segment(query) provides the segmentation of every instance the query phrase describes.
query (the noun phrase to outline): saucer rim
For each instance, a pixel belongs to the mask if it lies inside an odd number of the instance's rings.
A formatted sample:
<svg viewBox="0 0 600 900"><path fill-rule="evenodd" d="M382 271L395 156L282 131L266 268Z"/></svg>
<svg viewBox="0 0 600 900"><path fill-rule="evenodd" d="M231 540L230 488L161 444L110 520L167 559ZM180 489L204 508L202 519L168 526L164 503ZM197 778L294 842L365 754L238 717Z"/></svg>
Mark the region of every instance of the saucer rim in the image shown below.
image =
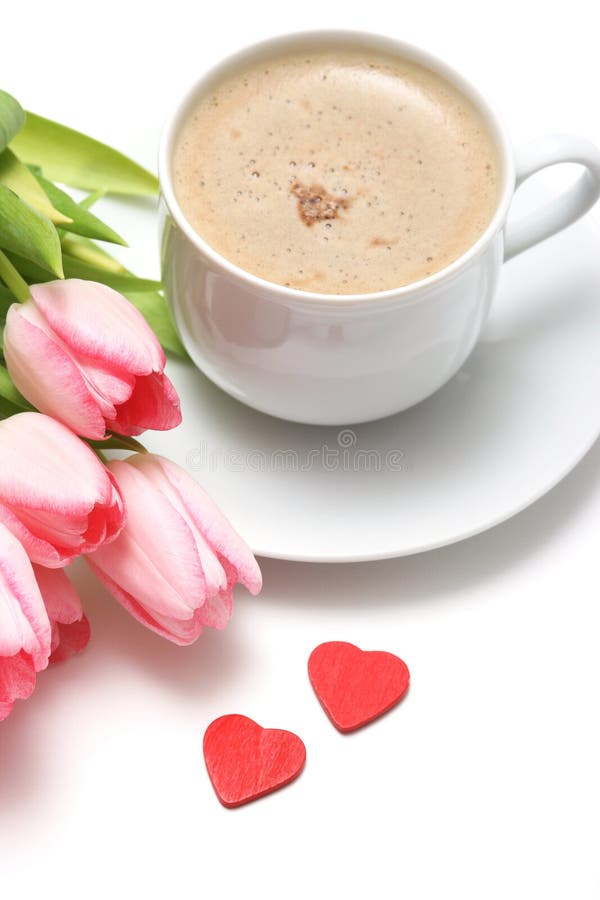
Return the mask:
<svg viewBox="0 0 600 900"><path fill-rule="evenodd" d="M253 553L259 558L313 564L328 564L333 565L380 561L404 558L455 545L488 531L508 521L518 515L537 502L561 483L582 461L592 449L600 436L600 416L597 428L591 439L548 484L527 498L523 503L502 515L491 517L487 522L461 532L449 539L436 540L409 548L343 555L327 553L319 554L269 551L258 546L252 546ZM585 214L584 218L600 238L600 203Z"/></svg>

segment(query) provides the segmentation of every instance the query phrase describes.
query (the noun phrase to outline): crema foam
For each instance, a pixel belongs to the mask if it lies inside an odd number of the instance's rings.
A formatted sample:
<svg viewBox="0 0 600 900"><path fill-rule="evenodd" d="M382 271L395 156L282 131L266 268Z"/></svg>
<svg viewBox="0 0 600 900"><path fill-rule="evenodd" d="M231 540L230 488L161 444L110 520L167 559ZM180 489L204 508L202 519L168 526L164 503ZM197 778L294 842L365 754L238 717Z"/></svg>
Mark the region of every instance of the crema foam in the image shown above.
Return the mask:
<svg viewBox="0 0 600 900"><path fill-rule="evenodd" d="M186 218L197 233L228 261L263 279L297 289L327 294L369 293L396 288L422 279L446 267L472 246L490 222L500 197L498 163L494 144L476 107L458 89L433 72L413 62L377 52L334 48L315 52L278 55L224 77L219 84L199 99L179 133L173 164L175 192Z"/></svg>

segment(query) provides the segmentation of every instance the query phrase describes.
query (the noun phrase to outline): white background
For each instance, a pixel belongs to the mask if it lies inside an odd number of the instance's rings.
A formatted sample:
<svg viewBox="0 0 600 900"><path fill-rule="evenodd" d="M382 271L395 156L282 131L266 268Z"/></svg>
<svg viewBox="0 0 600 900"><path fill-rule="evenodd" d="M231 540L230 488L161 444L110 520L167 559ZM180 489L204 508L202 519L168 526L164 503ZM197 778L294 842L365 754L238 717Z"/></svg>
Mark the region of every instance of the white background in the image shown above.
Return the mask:
<svg viewBox="0 0 600 900"><path fill-rule="evenodd" d="M457 546L400 561L331 567L264 561L265 589L257 600L239 593L233 622L224 633L206 633L192 648L178 649L137 626L81 569L75 573L92 623L93 640L85 654L42 675L35 695L0 726L0 888L3 897L242 897L280 897L525 898L593 898L600 892L600 809L598 524L600 519L600 448L596 446L572 475L535 506L497 529ZM200 3L13 3L1 12L0 83L30 108L96 135L153 167L161 123L179 94L204 68L238 47L278 32L317 27L362 28L412 41L447 59L497 101L516 143L548 131L572 131L600 141L599 68L597 30L589 25L590 0L554 4L532 2L390 2ZM213 717L239 711L266 725L295 729L307 744L308 762L302 778L278 794L233 812L220 808L206 777L201 752L202 734ZM306 660L314 645L332 638L399 653L412 669L412 688L399 709L362 732L342 737L329 724L307 685ZM156 274L155 226L149 206L109 203L103 213L134 243L127 259L145 274Z"/></svg>

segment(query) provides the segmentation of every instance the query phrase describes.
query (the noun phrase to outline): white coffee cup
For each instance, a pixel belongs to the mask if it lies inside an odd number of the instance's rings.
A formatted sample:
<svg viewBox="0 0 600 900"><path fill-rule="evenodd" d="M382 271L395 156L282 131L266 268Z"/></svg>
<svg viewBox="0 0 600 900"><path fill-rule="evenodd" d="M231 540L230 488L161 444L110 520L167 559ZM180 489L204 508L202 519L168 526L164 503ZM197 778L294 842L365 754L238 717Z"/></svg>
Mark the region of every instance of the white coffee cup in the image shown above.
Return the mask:
<svg viewBox="0 0 600 900"><path fill-rule="evenodd" d="M183 99L164 131L159 154L159 171L162 193L162 269L165 288L182 341L197 366L215 383L238 400L265 413L302 423L337 425L362 422L394 414L419 402L445 384L460 368L477 342L494 296L502 263L568 226L586 212L600 196L600 151L585 139L557 134L536 140L514 153L499 115L471 84L440 60L412 46L384 37L354 32L306 32L273 39L238 52L204 75ZM188 223L174 194L172 172L173 149L179 131L199 96L230 73L269 54L331 45L380 50L416 61L438 73L468 96L480 111L497 148L501 177L500 198L493 219L478 240L457 260L429 277L399 288L370 294L340 295L305 292L272 283L239 268L216 252ZM585 167L577 181L550 204L507 227L506 220L515 189L529 176L550 165L569 162Z"/></svg>

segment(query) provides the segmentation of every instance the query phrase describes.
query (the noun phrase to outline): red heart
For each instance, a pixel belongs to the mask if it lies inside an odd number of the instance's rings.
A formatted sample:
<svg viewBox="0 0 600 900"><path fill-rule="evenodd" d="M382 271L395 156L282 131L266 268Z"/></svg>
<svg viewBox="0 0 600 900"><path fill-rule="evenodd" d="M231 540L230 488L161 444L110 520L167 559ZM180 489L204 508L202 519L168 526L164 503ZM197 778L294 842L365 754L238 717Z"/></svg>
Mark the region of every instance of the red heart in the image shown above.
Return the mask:
<svg viewBox="0 0 600 900"><path fill-rule="evenodd" d="M401 659L391 653L383 651L364 651L350 643L333 641L321 644L312 651L308 663L309 677L316 694L325 711L335 726L342 732L349 732L359 728L387 711L401 700L408 688L410 676L407 666Z"/></svg>
<svg viewBox="0 0 600 900"><path fill-rule="evenodd" d="M241 715L234 714L223 716L213 721L205 732L203 746L205 760L209 776L218 798L224 806L231 808L259 798L289 783L299 775L305 763L306 753L305 747L300 738L291 732L277 729L264 729L251 719Z"/></svg>

